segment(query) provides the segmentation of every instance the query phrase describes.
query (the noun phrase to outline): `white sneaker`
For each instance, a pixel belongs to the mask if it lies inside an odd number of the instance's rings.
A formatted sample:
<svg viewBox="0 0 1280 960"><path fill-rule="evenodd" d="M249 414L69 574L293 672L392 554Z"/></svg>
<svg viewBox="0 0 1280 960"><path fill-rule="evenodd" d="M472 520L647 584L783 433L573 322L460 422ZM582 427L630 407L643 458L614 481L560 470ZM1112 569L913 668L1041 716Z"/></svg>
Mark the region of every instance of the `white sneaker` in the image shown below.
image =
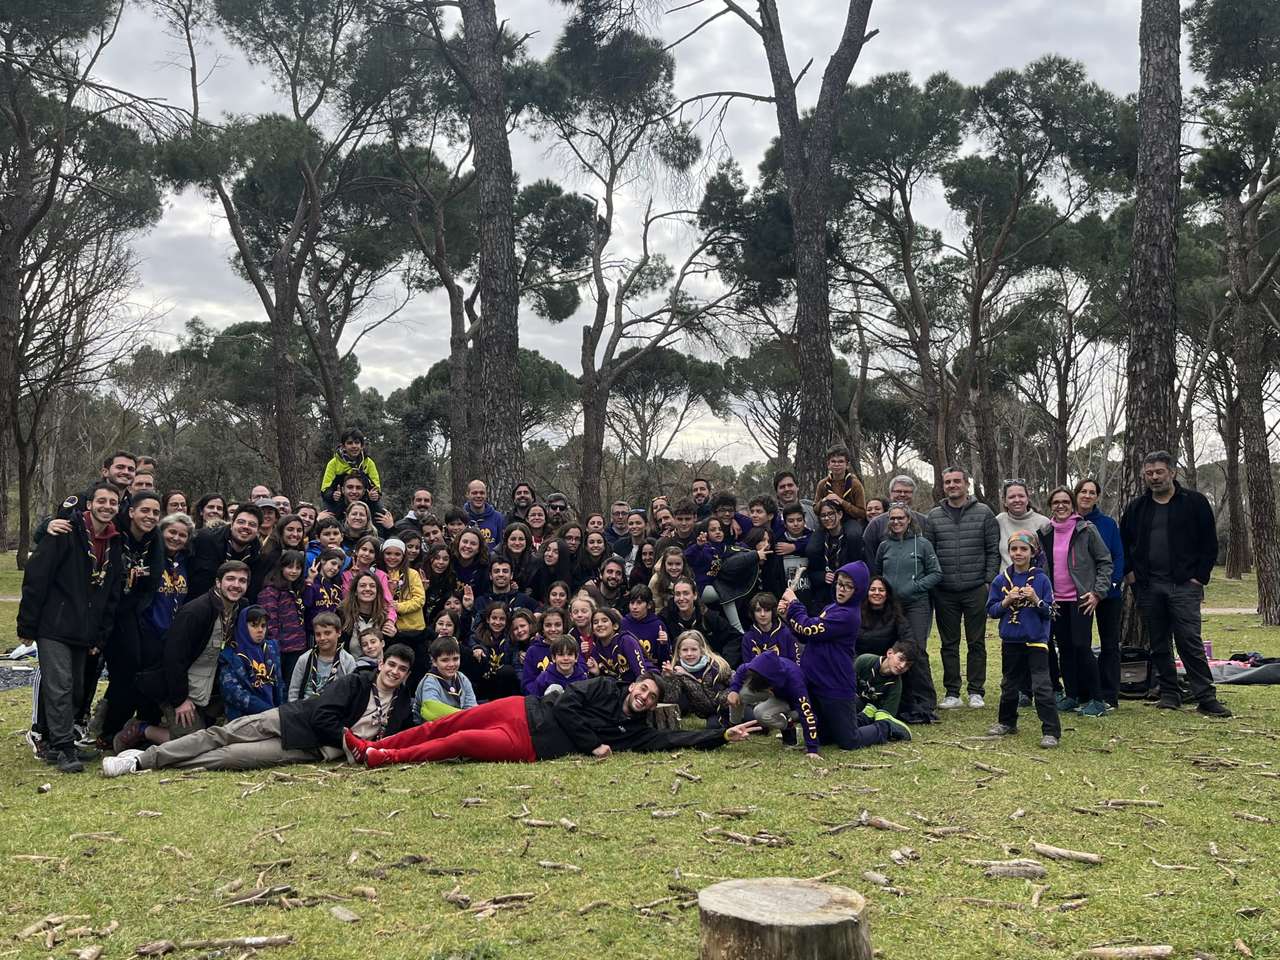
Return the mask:
<svg viewBox="0 0 1280 960"><path fill-rule="evenodd" d="M951 709L960 708L963 704L961 700L958 696L945 696L939 704L939 709Z"/></svg>
<svg viewBox="0 0 1280 960"><path fill-rule="evenodd" d="M983 708L985 705L985 701L982 695L978 694L970 694L968 700L968 706L971 708Z"/></svg>
<svg viewBox="0 0 1280 960"><path fill-rule="evenodd" d="M34 730L29 729L24 733L24 738L35 759L44 761L46 753L46 747L43 741L42 735Z"/></svg>
<svg viewBox="0 0 1280 960"><path fill-rule="evenodd" d="M139 772L138 758L142 755L143 751L135 749L128 749L113 757L104 757L102 761L102 772L105 777L113 778L128 774Z"/></svg>
<svg viewBox="0 0 1280 960"><path fill-rule="evenodd" d="M35 643L29 644L18 643L8 655L7 658L11 660L18 660L36 655L37 650Z"/></svg>

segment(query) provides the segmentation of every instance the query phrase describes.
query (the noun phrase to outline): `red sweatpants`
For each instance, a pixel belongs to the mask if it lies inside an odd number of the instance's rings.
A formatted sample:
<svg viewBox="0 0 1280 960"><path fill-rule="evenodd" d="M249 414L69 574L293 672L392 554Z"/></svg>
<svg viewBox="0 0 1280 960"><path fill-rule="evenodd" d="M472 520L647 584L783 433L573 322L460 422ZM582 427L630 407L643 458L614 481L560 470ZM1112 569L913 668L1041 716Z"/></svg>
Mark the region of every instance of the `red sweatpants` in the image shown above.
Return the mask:
<svg viewBox="0 0 1280 960"><path fill-rule="evenodd" d="M529 733L524 696L514 696L499 699L445 716L432 722L415 727L371 744L374 748L387 751L392 762L401 763L438 761L453 759L469 759L500 762L532 762L537 759Z"/></svg>

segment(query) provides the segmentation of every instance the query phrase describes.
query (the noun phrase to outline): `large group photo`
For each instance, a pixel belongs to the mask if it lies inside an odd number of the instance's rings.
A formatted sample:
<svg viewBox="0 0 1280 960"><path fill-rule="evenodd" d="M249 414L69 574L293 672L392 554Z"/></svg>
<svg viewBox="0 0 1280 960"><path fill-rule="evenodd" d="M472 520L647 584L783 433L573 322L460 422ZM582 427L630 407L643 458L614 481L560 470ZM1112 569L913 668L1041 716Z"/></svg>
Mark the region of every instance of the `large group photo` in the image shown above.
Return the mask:
<svg viewBox="0 0 1280 960"><path fill-rule="evenodd" d="M1280 956L1280 719L1280 528L1272 438L1280 411L1280 10L1264 0L1129 0L1086 13L1031 0L1026 17L957 25L955 10L767 0L370 0L36 0L0 12L0 714L7 957L406 957L451 960L625 955L720 960L1091 957L1095 960Z"/></svg>

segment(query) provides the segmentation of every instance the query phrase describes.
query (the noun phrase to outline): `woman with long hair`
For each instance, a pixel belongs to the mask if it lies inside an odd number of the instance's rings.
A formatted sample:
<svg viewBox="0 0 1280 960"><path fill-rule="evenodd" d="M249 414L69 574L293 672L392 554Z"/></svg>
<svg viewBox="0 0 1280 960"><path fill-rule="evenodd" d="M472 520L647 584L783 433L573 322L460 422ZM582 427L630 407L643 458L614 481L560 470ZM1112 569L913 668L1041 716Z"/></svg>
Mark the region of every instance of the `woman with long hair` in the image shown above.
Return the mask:
<svg viewBox="0 0 1280 960"><path fill-rule="evenodd" d="M876 575L869 580L868 593L863 602L861 626L857 642L858 653L872 653L883 656L898 641L913 641L913 634L889 583L884 577Z"/></svg>
<svg viewBox="0 0 1280 960"><path fill-rule="evenodd" d="M420 575L408 562L405 541L392 537L382 544L382 557L396 612L396 642L407 644L414 652L414 661L410 671L408 686L416 691L418 682L430 666L425 640L426 626L424 611L426 595Z"/></svg>
<svg viewBox="0 0 1280 960"><path fill-rule="evenodd" d="M535 503L530 506L526 515L525 523L530 533L530 549L538 549L550 534L547 523L547 516L545 506Z"/></svg>
<svg viewBox="0 0 1280 960"><path fill-rule="evenodd" d="M382 588L382 582L368 570L354 574L339 612L343 646L353 657L362 656L358 640L360 633L370 629L378 631L387 639L396 635L395 608L385 600Z"/></svg>
<svg viewBox="0 0 1280 960"><path fill-rule="evenodd" d="M267 611L268 637L275 641L280 654L282 677L290 678L299 659L309 646L306 625L306 608L303 595L306 585L305 553L296 549L286 549L281 552L273 569L267 576L258 598L258 604Z"/></svg>
<svg viewBox="0 0 1280 960"><path fill-rule="evenodd" d="M196 502L194 513L195 529L199 530L210 524L211 521L219 523L225 522L227 518L227 500L221 495L216 493L210 493L203 496Z"/></svg>
<svg viewBox="0 0 1280 960"><path fill-rule="evenodd" d="M470 586L474 595L478 597L483 596L490 591L489 570L489 554L483 539L477 530L469 528L462 531L457 537L451 547L452 569L455 577L460 584Z"/></svg>

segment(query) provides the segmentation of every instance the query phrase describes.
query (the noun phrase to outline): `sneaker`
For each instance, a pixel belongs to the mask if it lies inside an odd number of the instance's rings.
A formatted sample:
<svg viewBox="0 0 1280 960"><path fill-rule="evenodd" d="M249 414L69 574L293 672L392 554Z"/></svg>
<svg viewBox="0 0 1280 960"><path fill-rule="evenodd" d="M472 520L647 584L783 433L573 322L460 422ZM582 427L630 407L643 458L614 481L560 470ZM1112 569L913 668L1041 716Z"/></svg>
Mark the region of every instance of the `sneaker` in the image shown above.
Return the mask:
<svg viewBox="0 0 1280 960"><path fill-rule="evenodd" d="M981 708L985 707L985 701L983 695L975 693L971 693L968 698L968 706L971 708Z"/></svg>
<svg viewBox="0 0 1280 960"><path fill-rule="evenodd" d="M364 761L369 768L375 768L390 764L393 761L390 755L390 751L373 747L369 747L364 750L363 757Z"/></svg>
<svg viewBox="0 0 1280 960"><path fill-rule="evenodd" d="M1059 739L1055 736L1045 734L1040 741L1040 747L1044 749L1053 749L1059 747Z"/></svg>
<svg viewBox="0 0 1280 960"><path fill-rule="evenodd" d="M140 772L139 759L142 755L143 751L136 749L126 749L113 757L104 757L102 761L102 772L105 777L113 778L128 774Z"/></svg>
<svg viewBox="0 0 1280 960"><path fill-rule="evenodd" d="M910 741L912 737L909 727L900 720L889 713L884 711L876 711L873 718L877 722L884 722L887 726L889 741Z"/></svg>
<svg viewBox="0 0 1280 960"><path fill-rule="evenodd" d="M986 736L1008 736L1015 735L1017 731L1015 726L1002 723L996 723L987 730Z"/></svg>
<svg viewBox="0 0 1280 960"><path fill-rule="evenodd" d="M344 728L343 733L343 740L345 749L354 762L363 762L366 757L366 752L368 748L368 743L358 737L348 728Z"/></svg>
<svg viewBox="0 0 1280 960"><path fill-rule="evenodd" d="M48 752L47 747L41 735L34 730L28 729L25 734L24 738L35 759L42 762L46 761Z"/></svg>
<svg viewBox="0 0 1280 960"><path fill-rule="evenodd" d="M35 656L37 652L37 648L35 644L25 644L20 642L13 648L7 656L7 659L13 660L17 660Z"/></svg>
<svg viewBox="0 0 1280 960"><path fill-rule="evenodd" d="M82 723L76 723L72 725L76 745L82 747L91 747L96 739L89 734L86 724Z"/></svg>
<svg viewBox="0 0 1280 960"><path fill-rule="evenodd" d="M871 703L866 703L861 711L863 716L874 720L877 712L877 707Z"/></svg>
<svg viewBox="0 0 1280 960"><path fill-rule="evenodd" d="M1030 708L1033 704L1033 700L1029 694L1020 692L1018 703L1019 708L1023 709Z"/></svg>
<svg viewBox="0 0 1280 960"><path fill-rule="evenodd" d="M121 730L114 737L112 743L113 752L119 754L129 749L137 747L143 740L143 734L144 724L135 718L129 720Z"/></svg>
<svg viewBox="0 0 1280 960"><path fill-rule="evenodd" d="M946 695L939 704L939 709L954 709L962 707L963 703L958 695Z"/></svg>
<svg viewBox="0 0 1280 960"><path fill-rule="evenodd" d="M84 765L78 753L74 749L58 751L54 762L59 772L66 774L79 773L84 771Z"/></svg>
<svg viewBox="0 0 1280 960"><path fill-rule="evenodd" d="M1156 704L1157 708L1168 710L1179 710L1182 705L1180 699L1176 699L1161 697Z"/></svg>
<svg viewBox="0 0 1280 960"><path fill-rule="evenodd" d="M1215 698L1201 702L1197 707L1197 711L1202 714L1209 716L1221 718L1229 718L1233 716L1233 712L1220 701Z"/></svg>
<svg viewBox="0 0 1280 960"><path fill-rule="evenodd" d="M1061 713L1073 712L1079 708L1080 704L1076 698L1067 696L1064 694L1059 694L1057 700L1056 709Z"/></svg>
<svg viewBox="0 0 1280 960"><path fill-rule="evenodd" d="M1102 717L1107 713L1107 709L1104 703L1098 700L1092 700L1080 707L1078 712L1080 716L1089 717Z"/></svg>

